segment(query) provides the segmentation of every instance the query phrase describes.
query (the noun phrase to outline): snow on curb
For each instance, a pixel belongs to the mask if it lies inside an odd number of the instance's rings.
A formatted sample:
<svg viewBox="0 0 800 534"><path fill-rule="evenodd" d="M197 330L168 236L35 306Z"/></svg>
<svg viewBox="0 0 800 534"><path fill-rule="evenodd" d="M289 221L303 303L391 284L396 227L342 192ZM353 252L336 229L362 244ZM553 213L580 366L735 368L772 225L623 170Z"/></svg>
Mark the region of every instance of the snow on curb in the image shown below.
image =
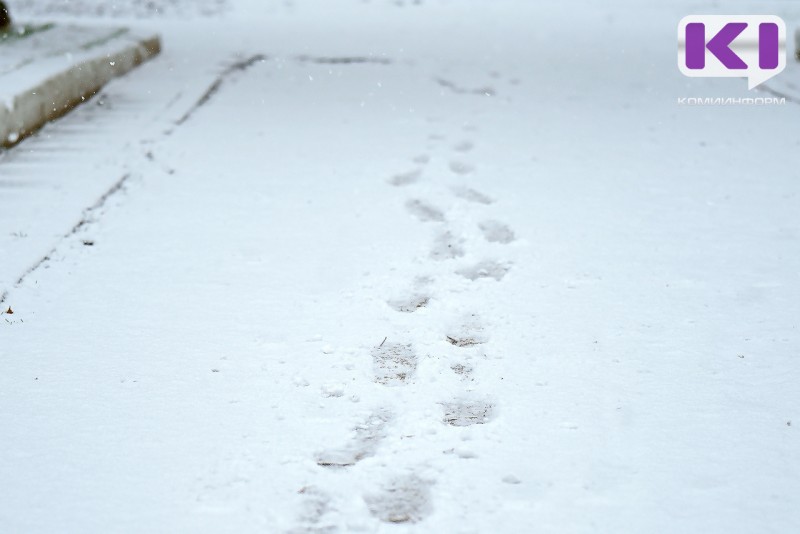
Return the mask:
<svg viewBox="0 0 800 534"><path fill-rule="evenodd" d="M0 146L9 147L35 132L45 124L62 116L93 95L111 80L125 74L144 62L160 53L161 43L158 35L138 40L117 51L107 53L100 57L80 62L9 99L10 105L0 102Z"/></svg>

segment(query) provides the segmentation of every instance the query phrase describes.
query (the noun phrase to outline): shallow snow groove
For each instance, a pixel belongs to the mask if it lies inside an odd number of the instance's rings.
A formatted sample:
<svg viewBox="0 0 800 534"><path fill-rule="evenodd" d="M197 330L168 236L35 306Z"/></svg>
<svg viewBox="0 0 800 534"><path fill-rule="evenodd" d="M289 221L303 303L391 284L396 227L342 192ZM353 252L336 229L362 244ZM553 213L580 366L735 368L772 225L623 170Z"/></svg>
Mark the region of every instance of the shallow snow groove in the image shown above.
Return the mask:
<svg viewBox="0 0 800 534"><path fill-rule="evenodd" d="M296 61L320 64L338 65L361 64L373 64L388 65L392 63L392 60L385 58L379 58L363 56L349 56L335 57L313 56L301 55L296 57Z"/></svg>
<svg viewBox="0 0 800 534"><path fill-rule="evenodd" d="M441 86L448 89L457 94L470 94L484 96L495 96L496 92L493 88L488 86L479 88L464 88L451 81L441 78L436 78L436 82Z"/></svg>

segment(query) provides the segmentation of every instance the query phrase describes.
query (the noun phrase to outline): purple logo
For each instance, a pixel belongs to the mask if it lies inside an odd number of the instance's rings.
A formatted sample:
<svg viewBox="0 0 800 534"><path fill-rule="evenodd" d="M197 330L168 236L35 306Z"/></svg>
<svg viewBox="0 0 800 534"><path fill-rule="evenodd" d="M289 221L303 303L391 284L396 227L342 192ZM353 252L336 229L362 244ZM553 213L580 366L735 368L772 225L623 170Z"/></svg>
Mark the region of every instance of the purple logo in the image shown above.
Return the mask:
<svg viewBox="0 0 800 534"><path fill-rule="evenodd" d="M786 29L783 20L775 16L744 15L740 16L705 15L692 15L680 20L678 37L679 49L678 58L679 68L684 75L692 77L747 77L750 90L781 72L786 66Z"/></svg>

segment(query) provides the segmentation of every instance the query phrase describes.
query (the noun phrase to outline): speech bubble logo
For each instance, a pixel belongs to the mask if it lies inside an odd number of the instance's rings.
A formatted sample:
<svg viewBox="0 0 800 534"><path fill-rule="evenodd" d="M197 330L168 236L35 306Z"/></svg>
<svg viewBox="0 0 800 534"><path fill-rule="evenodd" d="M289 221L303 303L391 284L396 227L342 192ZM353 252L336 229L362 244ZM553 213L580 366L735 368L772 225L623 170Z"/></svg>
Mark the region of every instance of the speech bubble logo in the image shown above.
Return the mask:
<svg viewBox="0 0 800 534"><path fill-rule="evenodd" d="M753 89L783 71L786 65L786 25L780 17L769 15L689 15L680 21L678 29L678 65L682 74L691 77L748 77L748 88Z"/></svg>

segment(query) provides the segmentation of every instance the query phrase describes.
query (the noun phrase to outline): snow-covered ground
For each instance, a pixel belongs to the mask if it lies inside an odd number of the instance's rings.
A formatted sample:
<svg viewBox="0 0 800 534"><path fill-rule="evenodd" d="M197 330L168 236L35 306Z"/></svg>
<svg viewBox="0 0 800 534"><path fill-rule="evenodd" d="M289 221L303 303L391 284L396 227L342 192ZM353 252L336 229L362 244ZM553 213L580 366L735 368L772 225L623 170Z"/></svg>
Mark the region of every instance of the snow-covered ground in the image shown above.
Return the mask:
<svg viewBox="0 0 800 534"><path fill-rule="evenodd" d="M800 128L800 68L795 62L767 86L790 96L785 106L680 106L678 97L751 96L744 80L686 79L676 69L676 23L690 12L767 12L800 22L800 8L786 1L729 5L685 0L655 7L633 2L515 2L510 0L165 2L164 18L142 8L101 12L84 0L57 16L115 15L98 21L160 31L165 51L68 116L0 156L0 300L15 313L0 315L0 530L7 532L794 532L800 530ZM48 1L21 1L20 16L41 16Z"/></svg>

